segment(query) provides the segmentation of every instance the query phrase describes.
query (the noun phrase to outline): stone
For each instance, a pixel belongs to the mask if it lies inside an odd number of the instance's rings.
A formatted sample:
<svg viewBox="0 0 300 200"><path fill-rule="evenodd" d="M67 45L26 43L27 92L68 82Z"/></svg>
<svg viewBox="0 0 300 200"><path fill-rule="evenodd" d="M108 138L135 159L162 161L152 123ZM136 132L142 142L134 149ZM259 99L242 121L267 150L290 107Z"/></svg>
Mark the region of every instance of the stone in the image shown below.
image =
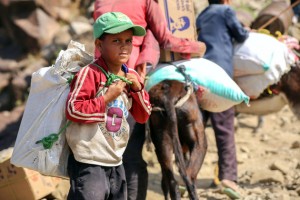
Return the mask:
<svg viewBox="0 0 300 200"><path fill-rule="evenodd" d="M283 177L282 173L277 170L261 170L259 171L255 171L250 182L251 184L260 183L271 183L273 182L283 184L284 180L284 175Z"/></svg>
<svg viewBox="0 0 300 200"><path fill-rule="evenodd" d="M294 141L291 146L291 149L296 149L300 148L300 142L298 141Z"/></svg>
<svg viewBox="0 0 300 200"><path fill-rule="evenodd" d="M284 175L288 174L289 170L290 170L289 163L286 162L281 160L278 160L274 162L270 167L271 170L277 170L281 171Z"/></svg>

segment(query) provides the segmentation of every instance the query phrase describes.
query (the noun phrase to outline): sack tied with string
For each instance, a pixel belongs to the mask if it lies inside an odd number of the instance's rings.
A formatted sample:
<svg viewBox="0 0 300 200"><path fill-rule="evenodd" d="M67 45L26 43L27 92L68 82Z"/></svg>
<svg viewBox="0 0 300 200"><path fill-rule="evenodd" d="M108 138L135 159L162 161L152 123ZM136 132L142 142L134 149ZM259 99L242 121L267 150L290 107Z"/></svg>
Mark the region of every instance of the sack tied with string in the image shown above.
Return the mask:
<svg viewBox="0 0 300 200"><path fill-rule="evenodd" d="M93 56L85 51L85 46L75 41L71 41L67 49L61 51L54 65L42 68L32 74L30 90L19 130L11 159L11 163L17 166L35 170L45 175L63 177L68 177L67 172L67 161L69 153L69 149L65 137L65 129L68 125L65 115L65 106L69 89L69 82L72 78L74 73L78 72L80 68L85 66L93 61Z"/></svg>
<svg viewBox="0 0 300 200"><path fill-rule="evenodd" d="M184 65L186 70L185 69L185 73L190 76L192 82L199 86L202 91L197 93L199 105L205 110L212 112L221 112L243 102L248 105L249 103L249 98L239 87L227 74L220 66L213 62L204 58L194 58L190 60L186 60L178 61L172 63L159 63L155 70L149 73L148 78L145 83L145 89L148 91L155 85L165 80L175 80L185 82L185 77L179 72L175 66Z"/></svg>

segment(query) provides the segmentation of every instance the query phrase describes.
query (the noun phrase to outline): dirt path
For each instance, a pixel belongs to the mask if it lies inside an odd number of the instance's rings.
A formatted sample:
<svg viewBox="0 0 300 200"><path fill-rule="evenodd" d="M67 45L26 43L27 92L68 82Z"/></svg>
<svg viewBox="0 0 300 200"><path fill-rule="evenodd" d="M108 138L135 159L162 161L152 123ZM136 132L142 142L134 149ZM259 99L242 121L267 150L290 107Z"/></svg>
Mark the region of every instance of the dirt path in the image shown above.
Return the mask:
<svg viewBox="0 0 300 200"><path fill-rule="evenodd" d="M244 199L276 199L293 200L300 199L300 124L287 106L277 113L265 116L263 126L257 133L253 133L253 129L257 123L257 116L241 114L236 118L237 125L236 138L238 165L238 174L241 187L245 190L246 196ZM214 134L212 129L209 126L206 130L208 141L208 151L203 165L198 176L197 185L200 199L208 199L212 200L229 199L224 195L218 193L217 189L209 187L213 180L215 163L217 162L217 151L215 143ZM144 157L148 164L149 180L147 200L163 200L162 191L160 187L160 182L161 176L159 163L157 162L155 154L144 149ZM186 191L182 199L188 199Z"/></svg>

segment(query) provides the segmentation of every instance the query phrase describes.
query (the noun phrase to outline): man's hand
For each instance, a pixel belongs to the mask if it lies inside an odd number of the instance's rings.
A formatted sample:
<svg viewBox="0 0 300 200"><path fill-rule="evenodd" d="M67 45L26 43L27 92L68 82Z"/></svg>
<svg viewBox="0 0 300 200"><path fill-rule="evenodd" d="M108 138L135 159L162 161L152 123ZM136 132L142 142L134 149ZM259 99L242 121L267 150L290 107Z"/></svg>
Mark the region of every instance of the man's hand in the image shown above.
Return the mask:
<svg viewBox="0 0 300 200"><path fill-rule="evenodd" d="M199 53L200 57L203 57L206 51L206 44L202 42L198 41L199 47Z"/></svg>
<svg viewBox="0 0 300 200"><path fill-rule="evenodd" d="M146 76L146 63L141 63L143 64L136 65L135 69L140 76L141 78L141 80L143 83Z"/></svg>
<svg viewBox="0 0 300 200"><path fill-rule="evenodd" d="M191 58L191 54L189 53L180 53L181 58L186 60L190 60Z"/></svg>

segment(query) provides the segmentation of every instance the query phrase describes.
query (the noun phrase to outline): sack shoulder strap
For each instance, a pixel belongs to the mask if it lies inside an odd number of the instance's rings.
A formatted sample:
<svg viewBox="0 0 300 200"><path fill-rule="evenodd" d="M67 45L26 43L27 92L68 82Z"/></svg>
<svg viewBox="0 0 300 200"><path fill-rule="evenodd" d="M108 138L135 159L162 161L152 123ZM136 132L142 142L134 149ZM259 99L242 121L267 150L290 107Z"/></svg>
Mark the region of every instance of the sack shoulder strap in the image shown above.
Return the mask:
<svg viewBox="0 0 300 200"><path fill-rule="evenodd" d="M100 66L94 62L90 64L93 64L99 68L105 75L107 79L105 86L109 86L111 84L116 80L119 79L129 84L132 84L132 82L127 79L127 78L113 74L113 73L108 74L108 72L107 72Z"/></svg>

